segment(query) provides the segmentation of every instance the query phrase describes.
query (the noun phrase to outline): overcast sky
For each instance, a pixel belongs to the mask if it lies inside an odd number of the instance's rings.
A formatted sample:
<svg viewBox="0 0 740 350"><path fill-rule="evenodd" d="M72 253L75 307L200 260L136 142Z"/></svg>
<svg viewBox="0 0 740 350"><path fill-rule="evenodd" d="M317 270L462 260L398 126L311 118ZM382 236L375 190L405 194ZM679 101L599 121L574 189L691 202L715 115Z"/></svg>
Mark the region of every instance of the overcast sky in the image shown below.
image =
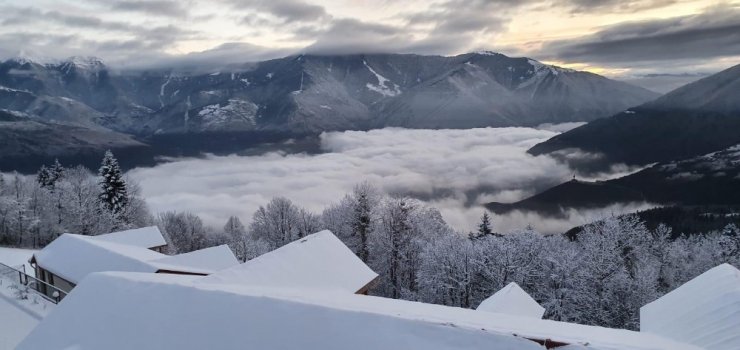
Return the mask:
<svg viewBox="0 0 740 350"><path fill-rule="evenodd" d="M0 55L7 57L20 54L57 59L73 55L95 55L112 65L129 66L178 63L188 61L245 62L303 52L341 53L395 52L450 55L475 50L492 50L511 55L524 55L548 62L616 77L662 79L684 79L740 63L740 1L682 0L408 0L210 0L0 0Z"/></svg>

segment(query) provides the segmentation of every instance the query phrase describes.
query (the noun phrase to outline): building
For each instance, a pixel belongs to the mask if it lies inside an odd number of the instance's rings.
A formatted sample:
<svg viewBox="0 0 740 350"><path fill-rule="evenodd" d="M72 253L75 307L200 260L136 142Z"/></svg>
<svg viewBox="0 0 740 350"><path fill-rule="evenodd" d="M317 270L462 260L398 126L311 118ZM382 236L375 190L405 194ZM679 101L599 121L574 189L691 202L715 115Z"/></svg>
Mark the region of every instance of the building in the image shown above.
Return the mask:
<svg viewBox="0 0 740 350"><path fill-rule="evenodd" d="M237 265L238 261L227 246L215 247L180 255L170 256L154 251L163 247L162 240L155 239L157 235L161 238L159 231L155 227L96 236L87 236L72 234L63 234L40 251L34 254L30 261L38 279L66 293L70 291L90 273L108 271L119 271L180 274L205 276L219 270ZM51 289L41 285L41 292L51 297L57 297ZM126 236L130 233L131 237Z"/></svg>
<svg viewBox="0 0 740 350"><path fill-rule="evenodd" d="M78 350L97 349L169 349L188 350L216 348L226 350L249 349L276 349L369 350L373 349L478 350L592 349L603 350L700 350L702 346L653 332L638 332L539 319L540 309L531 304L517 286L510 284L479 310L474 310L357 294L377 276L355 257L328 231L322 231L246 263L205 276L127 272L92 273L26 337L17 349L73 348ZM502 302L514 302L506 309L501 309ZM725 306L737 310L738 304Z"/></svg>
<svg viewBox="0 0 740 350"><path fill-rule="evenodd" d="M212 274L206 278L200 279L197 283L247 285L274 288L300 288L333 290L361 294L365 294L379 275L366 265L330 231L322 231L305 237L239 265Z"/></svg>
<svg viewBox="0 0 740 350"><path fill-rule="evenodd" d="M483 301L475 310L481 311L506 314L525 317L529 317L541 319L545 312L545 308L540 305L516 283L512 282Z"/></svg>
<svg viewBox="0 0 740 350"><path fill-rule="evenodd" d="M697 345L709 350L732 349L740 349L740 270L728 264L722 264L704 273L653 302L643 306L640 310L640 332L648 332Z"/></svg>

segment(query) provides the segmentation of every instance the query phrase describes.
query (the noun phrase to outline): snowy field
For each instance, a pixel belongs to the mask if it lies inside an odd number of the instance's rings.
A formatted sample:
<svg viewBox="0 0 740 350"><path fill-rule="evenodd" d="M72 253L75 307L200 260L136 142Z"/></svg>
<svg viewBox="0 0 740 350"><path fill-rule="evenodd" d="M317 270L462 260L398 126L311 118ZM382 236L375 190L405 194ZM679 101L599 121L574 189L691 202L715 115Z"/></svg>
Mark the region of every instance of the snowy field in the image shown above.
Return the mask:
<svg viewBox="0 0 740 350"><path fill-rule="evenodd" d="M6 279L0 274L0 350L6 350L14 349L17 344L52 310L55 305L32 293L28 293L28 299L19 299L16 293L16 287L15 280ZM25 265L28 273L33 276L27 261L35 251L26 249L0 248L0 263L16 268Z"/></svg>
<svg viewBox="0 0 740 350"><path fill-rule="evenodd" d="M0 247L0 263L10 266L17 269L22 270L21 266L25 266L26 273L33 276L34 275L32 267L29 265L28 261L31 257L37 250L25 249Z"/></svg>
<svg viewBox="0 0 740 350"><path fill-rule="evenodd" d="M144 196L154 211L190 211L199 215L209 224L220 228L232 214L248 223L260 205L265 205L273 196L285 196L298 205L319 213L326 205L338 201L358 183L367 180L387 193L408 195L428 202L439 209L448 223L460 230L472 230L483 211L480 204L492 201L509 202L519 200L572 178L573 170L547 156L534 157L525 152L528 148L578 124L544 125L540 128L487 128L463 130L417 130L392 128L368 131L326 132L321 137L322 154L312 155L274 152L255 156L213 156L202 159L183 159L151 168L137 168L128 173L141 184ZM643 208L617 206L591 212L577 212L560 219L542 218L535 215L519 213L494 218L497 230L512 230L531 224L544 232L568 229L612 213ZM602 176L611 177L631 171L625 168Z"/></svg>

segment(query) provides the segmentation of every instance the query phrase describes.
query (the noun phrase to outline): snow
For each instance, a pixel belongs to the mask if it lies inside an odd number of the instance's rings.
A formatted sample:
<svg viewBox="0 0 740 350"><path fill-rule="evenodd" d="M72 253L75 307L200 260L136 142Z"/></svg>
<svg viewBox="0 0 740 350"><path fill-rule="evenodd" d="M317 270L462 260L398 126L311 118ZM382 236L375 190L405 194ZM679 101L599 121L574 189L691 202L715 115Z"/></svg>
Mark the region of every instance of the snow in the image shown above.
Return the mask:
<svg viewBox="0 0 740 350"><path fill-rule="evenodd" d="M0 350L6 350L14 349L16 346L40 322L41 317L20 304L21 300L17 300L12 294L12 292L8 287L8 281L0 278Z"/></svg>
<svg viewBox="0 0 740 350"><path fill-rule="evenodd" d="M97 236L85 236L73 234L63 234L35 255L35 259L40 266L58 276L76 285L87 275L95 272L114 271L146 272L153 273L161 270L200 274L208 274L227 266L231 266L235 259L232 252L225 253L224 247L207 248L202 251L196 251L180 256L168 256L140 246L124 244L111 241L102 240Z"/></svg>
<svg viewBox="0 0 740 350"><path fill-rule="evenodd" d="M168 265L172 265L180 267L189 267L197 269L203 269L212 271L216 271L228 268L239 264L239 262L231 250L227 245L221 245L191 252L172 256L168 256L164 258L151 261L161 267Z"/></svg>
<svg viewBox="0 0 740 350"><path fill-rule="evenodd" d="M28 261L34 253L38 252L38 250L15 248L10 248L0 247L0 263L4 264L11 267L19 270L23 270L24 266L27 274L33 275L33 269Z"/></svg>
<svg viewBox="0 0 740 350"><path fill-rule="evenodd" d="M170 83L170 76L168 76L167 79L160 87L159 101L160 101L161 108L164 108L164 102L163 98L165 93L166 86Z"/></svg>
<svg viewBox="0 0 740 350"><path fill-rule="evenodd" d="M724 264L713 268L653 302L642 307L640 311L640 326L641 332L651 333L671 338L700 346L710 350L717 349L740 349L740 270L728 264Z"/></svg>
<svg viewBox="0 0 740 350"><path fill-rule="evenodd" d="M475 310L481 311L504 314L541 319L546 309L542 307L517 284L512 282L482 302Z"/></svg>
<svg viewBox="0 0 740 350"><path fill-rule="evenodd" d="M675 342L650 334L505 315L445 306L359 295L329 290L256 288L237 285L196 283L203 279L173 275L111 272L91 275L25 338L17 349L39 349L56 348L81 350L92 349L176 349L180 350L217 348L222 349L401 349L449 350L454 349L544 349L541 345L528 339L547 340L574 344L588 344L589 349L648 349L695 350L700 348Z"/></svg>
<svg viewBox="0 0 740 350"><path fill-rule="evenodd" d="M205 106L200 110L198 114L202 119L204 127L217 127L229 122L235 121L244 122L250 125L255 125L258 106L249 101L234 99L230 99L226 105L214 104Z"/></svg>
<svg viewBox="0 0 740 350"><path fill-rule="evenodd" d="M166 241L157 226L151 226L147 227L117 232L96 236L92 236L92 238L108 242L124 244L145 248L153 248L166 245Z"/></svg>
<svg viewBox="0 0 740 350"><path fill-rule="evenodd" d="M45 269L75 284L79 283L84 277L93 272L114 271L156 272L158 268L146 261L160 259L167 256L144 248L100 240L92 237L73 234L63 234L35 255L37 263Z"/></svg>
<svg viewBox="0 0 740 350"><path fill-rule="evenodd" d="M8 270L9 276L3 271L0 275L0 350L12 349L39 323L41 319L53 309L55 305L33 292L28 292L25 299L19 298L16 294L18 286L18 278L17 273ZM0 262L15 268L25 264L34 251L32 250L8 248L0 248ZM30 265L25 271L30 271Z"/></svg>
<svg viewBox="0 0 740 350"><path fill-rule="evenodd" d="M374 280L378 275L369 268L335 236L329 231L325 230L305 237L237 266L217 272L200 280L199 283L223 284L237 284L253 286L280 288L316 288L353 293L358 292Z"/></svg>
<svg viewBox="0 0 740 350"><path fill-rule="evenodd" d="M250 84L250 82L247 78L243 78L239 80L241 81L247 86L251 85Z"/></svg>
<svg viewBox="0 0 740 350"><path fill-rule="evenodd" d="M374 85L370 83L367 83L366 86L369 90L376 92L382 95L387 97L391 97L396 96L401 94L401 90L397 84L390 82L390 80L377 73L373 68L368 65L366 61L363 61L363 63L368 69L376 78L378 81L378 85ZM388 83L392 84L392 88L390 88Z"/></svg>

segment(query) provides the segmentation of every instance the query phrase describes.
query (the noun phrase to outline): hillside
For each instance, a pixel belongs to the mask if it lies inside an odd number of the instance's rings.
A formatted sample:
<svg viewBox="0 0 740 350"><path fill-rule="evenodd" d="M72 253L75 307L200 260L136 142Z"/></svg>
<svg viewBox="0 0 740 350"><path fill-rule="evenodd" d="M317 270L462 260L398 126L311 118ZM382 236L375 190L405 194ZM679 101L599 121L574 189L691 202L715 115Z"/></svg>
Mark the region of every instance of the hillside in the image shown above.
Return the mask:
<svg viewBox="0 0 740 350"><path fill-rule="evenodd" d="M724 149L740 142L740 69L738 65L675 90L653 101L619 113L611 117L594 121L565 133L556 136L531 148L528 152L535 155L547 154L572 159L577 150L597 155L597 165L602 167L615 163L623 163L639 165L682 159Z"/></svg>
<svg viewBox="0 0 740 350"><path fill-rule="evenodd" d="M599 208L618 203L645 202L663 205L702 206L723 206L740 205L740 145L716 152L680 161L660 163L633 174L616 179L600 182L590 182L572 181L556 186L522 201L507 204L493 203L485 204L488 209L497 213L504 213L514 210L526 210L535 211L545 214L557 215L570 208L577 209Z"/></svg>

